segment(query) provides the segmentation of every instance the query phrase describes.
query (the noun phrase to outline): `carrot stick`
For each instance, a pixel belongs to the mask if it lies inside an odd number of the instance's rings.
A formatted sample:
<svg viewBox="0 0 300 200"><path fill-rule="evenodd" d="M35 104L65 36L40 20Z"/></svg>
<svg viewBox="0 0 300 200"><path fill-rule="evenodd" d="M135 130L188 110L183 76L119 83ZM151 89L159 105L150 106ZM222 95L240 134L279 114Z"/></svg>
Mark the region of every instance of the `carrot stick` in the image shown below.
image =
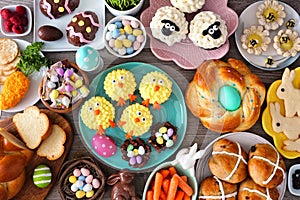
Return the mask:
<svg viewBox="0 0 300 200"><path fill-rule="evenodd" d="M188 195L184 193L184 195L183 200L190 200L190 196L188 196Z"/></svg>
<svg viewBox="0 0 300 200"><path fill-rule="evenodd" d="M163 177L161 173L157 172L155 176L154 186L153 195L153 200L159 200L161 189L162 185Z"/></svg>
<svg viewBox="0 0 300 200"><path fill-rule="evenodd" d="M163 191L167 194L169 190L170 180L171 179L164 179L162 185Z"/></svg>
<svg viewBox="0 0 300 200"><path fill-rule="evenodd" d="M167 199L167 196L161 189L160 194L160 199L165 200Z"/></svg>
<svg viewBox="0 0 300 200"><path fill-rule="evenodd" d="M178 190L175 197L175 200L183 200L183 198L185 194L182 190Z"/></svg>
<svg viewBox="0 0 300 200"><path fill-rule="evenodd" d="M177 174L176 174L172 176L176 179L178 179L178 186L189 196L191 196L193 194L193 190L181 177Z"/></svg>
<svg viewBox="0 0 300 200"><path fill-rule="evenodd" d="M187 183L187 176L180 176L183 180Z"/></svg>
<svg viewBox="0 0 300 200"><path fill-rule="evenodd" d="M160 172L163 176L164 179L168 176L170 172L168 172L170 171L166 169L162 169L161 171L160 169Z"/></svg>
<svg viewBox="0 0 300 200"><path fill-rule="evenodd" d="M148 190L146 194L146 200L153 200L153 191L152 190Z"/></svg>
<svg viewBox="0 0 300 200"><path fill-rule="evenodd" d="M167 200L174 200L175 198L175 197L177 190L179 182L178 178L176 178L173 176L170 181L169 191L168 192L167 196Z"/></svg>
<svg viewBox="0 0 300 200"><path fill-rule="evenodd" d="M174 176L172 175L177 174L176 168L174 166L170 166L172 167L169 167L169 171L171 176Z"/></svg>

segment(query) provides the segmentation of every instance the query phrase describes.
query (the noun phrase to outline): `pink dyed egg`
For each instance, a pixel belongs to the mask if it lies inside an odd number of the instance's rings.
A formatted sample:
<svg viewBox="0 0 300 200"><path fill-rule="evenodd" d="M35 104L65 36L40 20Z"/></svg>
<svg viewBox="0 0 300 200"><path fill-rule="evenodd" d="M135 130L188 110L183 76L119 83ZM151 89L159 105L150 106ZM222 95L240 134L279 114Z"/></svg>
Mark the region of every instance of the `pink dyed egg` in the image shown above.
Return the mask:
<svg viewBox="0 0 300 200"><path fill-rule="evenodd" d="M97 134L93 136L92 141L92 146L97 153L101 156L104 157L109 157L115 155L116 151L116 145L113 139L107 136L103 135L101 135Z"/></svg>
<svg viewBox="0 0 300 200"><path fill-rule="evenodd" d="M86 183L88 184L92 183L93 178L93 174L92 176L91 174L87 176L85 180Z"/></svg>
<svg viewBox="0 0 300 200"><path fill-rule="evenodd" d="M75 177L79 177L81 175L81 171L80 170L76 168L73 172L73 174Z"/></svg>
<svg viewBox="0 0 300 200"><path fill-rule="evenodd" d="M87 176L90 175L90 170L86 168L81 168L80 170L83 176Z"/></svg>
<svg viewBox="0 0 300 200"><path fill-rule="evenodd" d="M93 179L92 182L93 189L94 188L96 189L100 187L100 183L98 179Z"/></svg>

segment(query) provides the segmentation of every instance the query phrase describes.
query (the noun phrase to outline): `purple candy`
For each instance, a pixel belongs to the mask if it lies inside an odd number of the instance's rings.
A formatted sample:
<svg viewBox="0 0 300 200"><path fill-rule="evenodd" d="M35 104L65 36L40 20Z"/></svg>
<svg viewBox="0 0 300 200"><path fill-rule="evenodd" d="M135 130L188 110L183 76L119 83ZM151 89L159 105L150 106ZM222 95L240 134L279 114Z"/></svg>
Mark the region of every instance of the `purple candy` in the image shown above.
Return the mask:
<svg viewBox="0 0 300 200"><path fill-rule="evenodd" d="M63 76L64 75L64 71L63 68L59 67L61 68L57 68L56 71L58 74L58 75Z"/></svg>
<svg viewBox="0 0 300 200"><path fill-rule="evenodd" d="M169 137L171 137L173 135L174 131L172 128L169 128L167 131L168 138Z"/></svg>
<svg viewBox="0 0 300 200"><path fill-rule="evenodd" d="M74 72L73 71L72 69L67 69L64 74L65 79L67 77L68 77L72 76Z"/></svg>
<svg viewBox="0 0 300 200"><path fill-rule="evenodd" d="M65 90L68 92L72 92L73 90L73 86L69 84L68 83L65 87Z"/></svg>
<svg viewBox="0 0 300 200"><path fill-rule="evenodd" d="M143 160L142 157L138 155L136 158L137 163L140 164L144 161Z"/></svg>
<svg viewBox="0 0 300 200"><path fill-rule="evenodd" d="M131 157L129 161L130 165L134 165L138 162L137 161L135 157Z"/></svg>

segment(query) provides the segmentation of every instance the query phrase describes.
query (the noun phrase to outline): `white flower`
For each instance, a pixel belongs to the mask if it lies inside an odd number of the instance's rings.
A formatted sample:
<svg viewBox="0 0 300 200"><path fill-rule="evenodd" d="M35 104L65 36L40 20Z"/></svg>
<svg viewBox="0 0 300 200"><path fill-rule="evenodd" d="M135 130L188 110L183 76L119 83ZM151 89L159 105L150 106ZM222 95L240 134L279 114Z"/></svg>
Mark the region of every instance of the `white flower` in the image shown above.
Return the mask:
<svg viewBox="0 0 300 200"><path fill-rule="evenodd" d="M282 57L286 57L295 56L300 50L300 38L298 37L299 35L297 31L292 31L291 29L287 29L285 30L280 30L277 35L275 35L273 41L274 39L273 47L276 49L277 53L278 54L284 56Z"/></svg>
<svg viewBox="0 0 300 200"><path fill-rule="evenodd" d="M270 45L271 40L269 36L269 32L268 30L264 30L262 26L254 26L254 25L249 28L244 29L243 34L241 37L242 47L244 49L250 54L260 55L262 52L267 50L269 43Z"/></svg>
<svg viewBox="0 0 300 200"><path fill-rule="evenodd" d="M279 28L283 23L286 16L286 14L284 10L285 9L284 6L279 4L277 0L264 0L266 1L262 4L258 6L258 10L256 14L256 15L258 19L258 23L263 26L268 30L275 30Z"/></svg>

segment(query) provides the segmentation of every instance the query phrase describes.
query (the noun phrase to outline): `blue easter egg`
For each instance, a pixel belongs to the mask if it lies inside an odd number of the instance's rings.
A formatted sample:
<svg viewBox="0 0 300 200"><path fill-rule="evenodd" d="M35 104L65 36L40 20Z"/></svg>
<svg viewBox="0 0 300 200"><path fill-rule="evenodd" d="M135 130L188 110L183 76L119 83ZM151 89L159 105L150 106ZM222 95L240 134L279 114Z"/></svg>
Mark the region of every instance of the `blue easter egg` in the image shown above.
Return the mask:
<svg viewBox="0 0 300 200"><path fill-rule="evenodd" d="M233 111L237 110L240 106L241 102L241 97L237 89L234 87L226 85L225 85L221 87L219 91L218 99L223 108L228 111Z"/></svg>
<svg viewBox="0 0 300 200"><path fill-rule="evenodd" d="M134 48L133 47L130 47L126 48L126 53L129 55L133 53L134 52Z"/></svg>
<svg viewBox="0 0 300 200"><path fill-rule="evenodd" d="M117 27L119 29L123 27L122 22L120 21L118 21L114 23Z"/></svg>
<svg viewBox="0 0 300 200"><path fill-rule="evenodd" d="M93 48L89 46L83 46L79 48L76 53L76 63L82 70L89 71L94 70L99 64L100 60L100 56L98 52Z"/></svg>
<svg viewBox="0 0 300 200"><path fill-rule="evenodd" d="M130 41L134 42L136 38L134 38L136 37L131 34L130 33L127 37L127 39L132 40Z"/></svg>
<svg viewBox="0 0 300 200"><path fill-rule="evenodd" d="M121 34L119 29L114 29L112 32L112 37L114 38L118 38L120 35Z"/></svg>

